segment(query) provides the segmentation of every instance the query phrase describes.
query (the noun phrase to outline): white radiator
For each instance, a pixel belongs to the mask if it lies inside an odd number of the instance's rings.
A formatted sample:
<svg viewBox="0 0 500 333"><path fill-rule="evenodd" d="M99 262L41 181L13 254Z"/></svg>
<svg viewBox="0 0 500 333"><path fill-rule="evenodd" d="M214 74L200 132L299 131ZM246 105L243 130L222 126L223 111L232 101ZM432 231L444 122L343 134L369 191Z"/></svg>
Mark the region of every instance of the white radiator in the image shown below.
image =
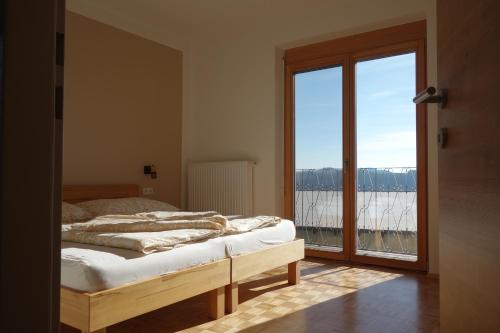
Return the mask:
<svg viewBox="0 0 500 333"><path fill-rule="evenodd" d="M253 170L254 162L244 161L231 161L229 162L212 162L190 163L188 167L188 211L206 211L213 210L225 215L236 215L253 216Z"/></svg>

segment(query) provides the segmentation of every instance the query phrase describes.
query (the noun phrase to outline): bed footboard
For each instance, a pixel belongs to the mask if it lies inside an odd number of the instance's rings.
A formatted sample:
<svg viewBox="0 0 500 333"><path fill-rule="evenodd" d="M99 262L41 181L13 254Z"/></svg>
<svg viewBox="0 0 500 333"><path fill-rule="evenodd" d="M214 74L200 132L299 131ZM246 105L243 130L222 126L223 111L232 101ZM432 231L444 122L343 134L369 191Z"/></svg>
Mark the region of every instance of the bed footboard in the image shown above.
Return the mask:
<svg viewBox="0 0 500 333"><path fill-rule="evenodd" d="M299 264L300 260L304 258L304 239L297 239L284 244L274 246L267 249L237 256L231 257L231 284L226 287L226 313L232 313L237 310L238 302L238 282L250 277L273 269L282 266L288 265L288 282L291 284L298 284L300 281L300 269Z"/></svg>
<svg viewBox="0 0 500 333"><path fill-rule="evenodd" d="M224 287L230 283L230 259L224 259L219 261L187 269L131 284L94 293L82 293L65 288L61 288L61 322L86 332L106 332L101 330L111 325L183 300L210 291L209 316L215 319L222 317L224 313Z"/></svg>

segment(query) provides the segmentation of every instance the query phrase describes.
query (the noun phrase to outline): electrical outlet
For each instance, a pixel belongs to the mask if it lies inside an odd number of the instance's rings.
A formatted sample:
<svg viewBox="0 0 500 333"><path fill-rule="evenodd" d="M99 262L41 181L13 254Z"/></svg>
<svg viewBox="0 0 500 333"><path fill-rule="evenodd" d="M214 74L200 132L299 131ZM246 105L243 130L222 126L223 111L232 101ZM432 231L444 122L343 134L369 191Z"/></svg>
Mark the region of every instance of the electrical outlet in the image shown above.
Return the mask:
<svg viewBox="0 0 500 333"><path fill-rule="evenodd" d="M154 188L150 187L146 187L142 188L142 194L145 195L150 195L154 194Z"/></svg>

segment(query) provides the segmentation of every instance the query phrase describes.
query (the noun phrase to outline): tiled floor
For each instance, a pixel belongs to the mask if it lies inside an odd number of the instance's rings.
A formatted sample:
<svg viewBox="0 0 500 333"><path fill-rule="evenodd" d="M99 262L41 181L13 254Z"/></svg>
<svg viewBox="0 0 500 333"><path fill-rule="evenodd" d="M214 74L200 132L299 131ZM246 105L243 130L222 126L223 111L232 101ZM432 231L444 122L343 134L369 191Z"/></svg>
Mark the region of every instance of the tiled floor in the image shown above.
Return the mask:
<svg viewBox="0 0 500 333"><path fill-rule="evenodd" d="M142 332L148 333L187 332L219 333L224 332L403 332L439 332L438 280L421 275L398 271L335 264L331 262L311 259L302 262L302 281L300 285L294 286L287 285L285 269L278 269L258 276L240 285L240 304L237 312L215 321L208 321L207 316L207 296L202 295L107 328L109 333L119 333ZM64 326L62 332L74 332Z"/></svg>

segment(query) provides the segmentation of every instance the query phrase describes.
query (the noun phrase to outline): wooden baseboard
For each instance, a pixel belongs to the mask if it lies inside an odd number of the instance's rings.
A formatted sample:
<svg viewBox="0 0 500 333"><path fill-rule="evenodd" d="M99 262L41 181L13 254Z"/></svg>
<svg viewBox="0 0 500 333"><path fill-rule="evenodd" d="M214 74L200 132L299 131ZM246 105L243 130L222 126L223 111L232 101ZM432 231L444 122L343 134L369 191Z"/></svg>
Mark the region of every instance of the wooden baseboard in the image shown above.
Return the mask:
<svg viewBox="0 0 500 333"><path fill-rule="evenodd" d="M338 251L327 251L315 249L306 248L305 251L305 255L308 257L313 257L327 259L331 259L341 261L345 260L344 259L344 255L342 252Z"/></svg>

